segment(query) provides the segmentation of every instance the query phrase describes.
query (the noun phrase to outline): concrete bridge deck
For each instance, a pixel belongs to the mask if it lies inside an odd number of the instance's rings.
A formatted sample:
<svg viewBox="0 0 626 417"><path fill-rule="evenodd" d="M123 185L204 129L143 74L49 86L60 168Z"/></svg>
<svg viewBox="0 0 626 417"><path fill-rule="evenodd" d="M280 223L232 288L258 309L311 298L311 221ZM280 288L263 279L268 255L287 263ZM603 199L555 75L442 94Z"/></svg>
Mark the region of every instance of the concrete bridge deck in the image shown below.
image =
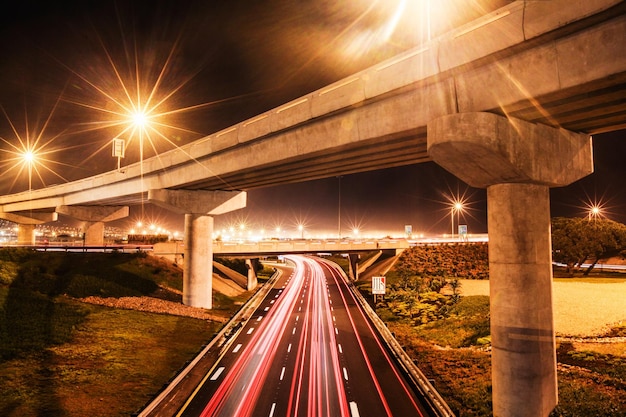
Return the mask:
<svg viewBox="0 0 626 417"><path fill-rule="evenodd" d="M518 1L407 52L312 93L187 145L136 164L74 182L0 197L0 212L17 212L25 210L53 210L58 206L137 204L145 200L150 189L220 190L243 190L430 161L426 145L427 122L442 116L470 112L490 112L590 134L626 128L626 55L623 48L626 30L625 3L617 0L598 0L572 3L564 0L540 2Z"/></svg>

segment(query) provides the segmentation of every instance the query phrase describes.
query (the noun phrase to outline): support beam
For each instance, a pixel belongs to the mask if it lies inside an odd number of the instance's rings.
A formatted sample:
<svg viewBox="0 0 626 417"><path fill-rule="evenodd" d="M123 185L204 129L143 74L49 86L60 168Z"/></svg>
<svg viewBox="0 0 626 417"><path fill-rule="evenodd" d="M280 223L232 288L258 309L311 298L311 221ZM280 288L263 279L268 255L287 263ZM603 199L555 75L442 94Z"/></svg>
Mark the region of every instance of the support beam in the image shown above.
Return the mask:
<svg viewBox="0 0 626 417"><path fill-rule="evenodd" d="M243 192L211 191L200 190L196 191L158 189L160 190L148 190L148 202L185 215L184 243L183 294L183 304L208 309L212 309L212 266L213 260L212 247L213 215L221 214L245 207L247 194Z"/></svg>
<svg viewBox="0 0 626 417"><path fill-rule="evenodd" d="M84 222L83 231L85 235L84 243L87 245L100 246L104 245L104 223L127 217L129 214L129 206L59 206L55 209L57 213L63 214Z"/></svg>
<svg viewBox="0 0 626 417"><path fill-rule="evenodd" d="M36 225L56 221L58 217L57 213L33 212L8 212L0 211L0 219L6 220L18 224L17 239L17 245L36 245L36 240L35 229Z"/></svg>
<svg viewBox="0 0 626 417"><path fill-rule="evenodd" d="M555 342L552 307L552 279L549 187L565 186L593 172L591 140L585 135L487 113L451 114L428 123L428 151L433 160L471 186L487 188L488 210L491 333L492 339L492 380L493 414L498 417L546 417L558 403Z"/></svg>

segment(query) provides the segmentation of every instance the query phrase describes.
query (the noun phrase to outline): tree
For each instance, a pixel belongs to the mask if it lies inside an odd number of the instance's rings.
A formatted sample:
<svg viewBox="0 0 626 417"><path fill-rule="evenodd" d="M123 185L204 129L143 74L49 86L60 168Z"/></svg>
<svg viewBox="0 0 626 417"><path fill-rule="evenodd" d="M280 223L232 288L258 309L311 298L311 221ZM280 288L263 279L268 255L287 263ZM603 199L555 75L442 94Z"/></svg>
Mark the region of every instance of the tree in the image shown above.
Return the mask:
<svg viewBox="0 0 626 417"><path fill-rule="evenodd" d="M622 254L626 249L626 225L606 219L589 220L584 218L553 218L552 223L552 236L553 258L556 262L566 263L568 272L581 266L583 262L588 261L591 265L585 270L584 275L588 275L600 259L604 259Z"/></svg>

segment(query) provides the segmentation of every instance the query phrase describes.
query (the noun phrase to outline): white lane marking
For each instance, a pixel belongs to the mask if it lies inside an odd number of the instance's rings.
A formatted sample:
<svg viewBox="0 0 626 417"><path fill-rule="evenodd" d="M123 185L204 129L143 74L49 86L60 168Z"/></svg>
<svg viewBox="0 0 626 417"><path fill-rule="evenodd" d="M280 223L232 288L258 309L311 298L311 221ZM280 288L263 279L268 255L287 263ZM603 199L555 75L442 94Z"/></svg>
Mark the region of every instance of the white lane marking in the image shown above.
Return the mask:
<svg viewBox="0 0 626 417"><path fill-rule="evenodd" d="M360 416L356 402L353 402L353 401L349 403L350 407L350 409L351 417L360 417Z"/></svg>
<svg viewBox="0 0 626 417"><path fill-rule="evenodd" d="M344 380L345 378L346 382L348 380L348 376L347 371L345 367L343 367Z"/></svg>
<svg viewBox="0 0 626 417"><path fill-rule="evenodd" d="M336 322L336 318L337 317L333 316L333 321Z"/></svg>
<svg viewBox="0 0 626 417"><path fill-rule="evenodd" d="M235 348L234 348L232 352L235 353L236 353L241 349L242 345L243 344L237 344Z"/></svg>
<svg viewBox="0 0 626 417"><path fill-rule="evenodd" d="M289 353L291 350L292 345L291 342L288 346L287 352Z"/></svg>
<svg viewBox="0 0 626 417"><path fill-rule="evenodd" d="M282 368L279 380L281 380L282 382L285 372L285 367L282 367Z"/></svg>
<svg viewBox="0 0 626 417"><path fill-rule="evenodd" d="M265 312L269 311L270 307L269 306L264 309Z"/></svg>
<svg viewBox="0 0 626 417"><path fill-rule="evenodd" d="M343 353L341 344L338 344L338 349L340 353Z"/></svg>
<svg viewBox="0 0 626 417"><path fill-rule="evenodd" d="M215 381L213 380L217 380L223 371L224 371L225 367L219 367L216 371L211 377L210 380Z"/></svg>
<svg viewBox="0 0 626 417"><path fill-rule="evenodd" d="M269 417L273 417L276 405L276 403L272 403L272 405L269 415Z"/></svg>
<svg viewBox="0 0 626 417"><path fill-rule="evenodd" d="M257 318L257 322L262 320L262 316L260 316Z"/></svg>
<svg viewBox="0 0 626 417"><path fill-rule="evenodd" d="M271 299L270 304L272 304L276 301L274 300L272 300Z"/></svg>
<svg viewBox="0 0 626 417"><path fill-rule="evenodd" d="M278 298L280 294L276 294L275 298Z"/></svg>
<svg viewBox="0 0 626 417"><path fill-rule="evenodd" d="M299 316L296 316L295 322L296 320L296 323L299 319Z"/></svg>
<svg viewBox="0 0 626 417"><path fill-rule="evenodd" d="M335 328L335 332L338 336L338 330L336 326Z"/></svg>
<svg viewBox="0 0 626 417"><path fill-rule="evenodd" d="M297 333L296 332L296 327L294 327L292 333L293 334Z"/></svg>
<svg viewBox="0 0 626 417"><path fill-rule="evenodd" d="M252 333L254 330L255 329L251 327L248 331L247 333L248 335Z"/></svg>
<svg viewBox="0 0 626 417"><path fill-rule="evenodd" d="M299 307L298 312L301 312L302 308L303 307Z"/></svg>

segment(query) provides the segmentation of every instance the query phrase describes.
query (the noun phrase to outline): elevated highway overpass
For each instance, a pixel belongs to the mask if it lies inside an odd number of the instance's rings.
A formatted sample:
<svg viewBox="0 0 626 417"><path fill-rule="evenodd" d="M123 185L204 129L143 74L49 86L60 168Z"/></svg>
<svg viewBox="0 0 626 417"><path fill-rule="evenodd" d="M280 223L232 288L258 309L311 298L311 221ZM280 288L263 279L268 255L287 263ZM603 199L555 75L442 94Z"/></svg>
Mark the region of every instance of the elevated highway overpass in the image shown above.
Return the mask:
<svg viewBox="0 0 626 417"><path fill-rule="evenodd" d="M211 244L213 216L245 206L245 190L417 163L432 160L472 186L487 188L490 253L492 360L494 416L547 416L557 402L555 347L552 314L549 188L571 183L593 172L591 134L626 128L626 2L614 0L554 1L516 1L405 53L300 98L180 148L124 168L74 182L0 197L0 217L20 224L24 231L32 232L35 223L53 220L57 212L88 221L88 241L96 243L106 222L128 214L128 205L149 201L185 215L185 240L184 303L211 309Z"/></svg>
<svg viewBox="0 0 626 417"><path fill-rule="evenodd" d="M204 190L237 191L411 164L433 160L427 148L427 124L445 115L486 112L571 131L592 134L626 128L626 58L622 48L626 24L623 1L599 0L575 3L559 0L546 2L518 1L405 53L264 113L184 146L124 168L72 182L0 197L1 212L8 213L35 210L52 210L61 206L138 204L150 197L157 203L160 196L148 196L149 190Z"/></svg>

